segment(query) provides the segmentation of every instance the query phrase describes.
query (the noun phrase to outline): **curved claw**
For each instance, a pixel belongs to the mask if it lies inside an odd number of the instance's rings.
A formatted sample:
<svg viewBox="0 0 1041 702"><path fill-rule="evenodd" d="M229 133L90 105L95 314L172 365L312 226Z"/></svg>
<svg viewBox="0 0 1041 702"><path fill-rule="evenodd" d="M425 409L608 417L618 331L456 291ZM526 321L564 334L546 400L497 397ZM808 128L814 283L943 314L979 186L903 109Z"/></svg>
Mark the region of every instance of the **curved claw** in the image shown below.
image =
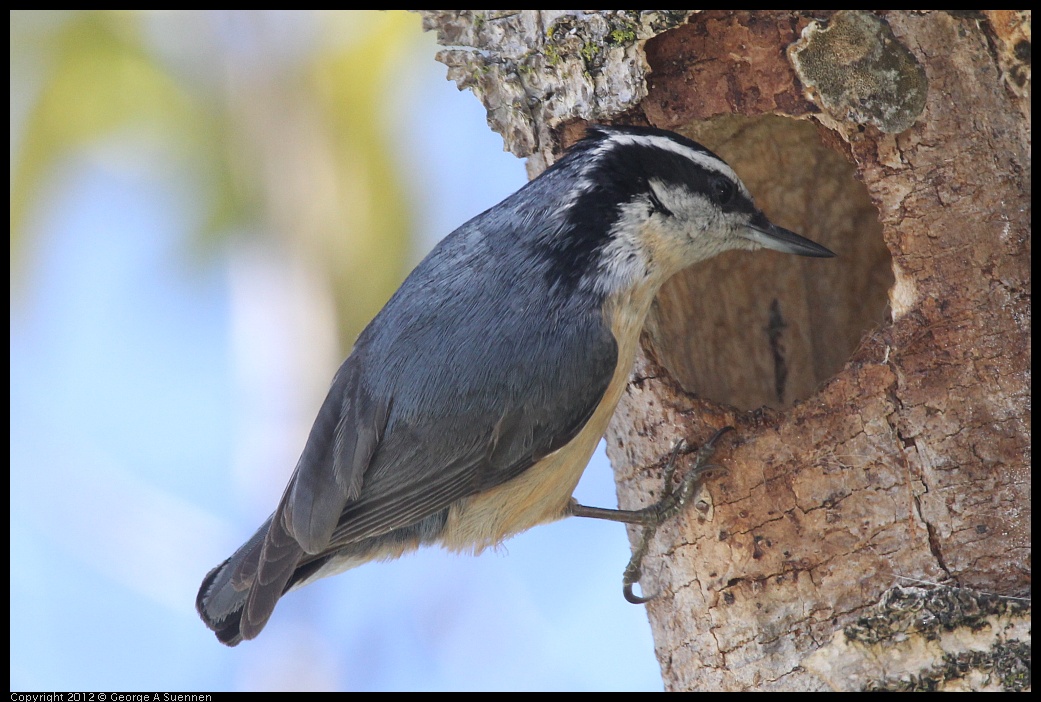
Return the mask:
<svg viewBox="0 0 1041 702"><path fill-rule="evenodd" d="M623 586L623 595L626 601L632 604L644 604L654 599L659 595L657 594L649 596L642 596L636 595L633 591L634 583L625 583Z"/></svg>
<svg viewBox="0 0 1041 702"><path fill-rule="evenodd" d="M713 450L716 441L725 434L730 431L736 430L733 426L727 425L716 431L713 435L702 447L702 449Z"/></svg>
<svg viewBox="0 0 1041 702"><path fill-rule="evenodd" d="M664 486L662 497L657 504L648 509L656 513L654 521L645 525L641 536L641 540L623 574L623 595L625 600L633 604L644 604L656 598L660 592L650 596L636 595L633 591L634 585L638 583L642 575L641 564L649 548L650 542L660 524L680 511L691 498L700 479L704 474L713 470L727 471L724 467L703 463L711 454L718 439L734 427L727 426L718 430L698 451L694 466L682 480L677 491L673 491L672 478L675 469L676 459L683 445L682 441L676 443L666 468Z"/></svg>

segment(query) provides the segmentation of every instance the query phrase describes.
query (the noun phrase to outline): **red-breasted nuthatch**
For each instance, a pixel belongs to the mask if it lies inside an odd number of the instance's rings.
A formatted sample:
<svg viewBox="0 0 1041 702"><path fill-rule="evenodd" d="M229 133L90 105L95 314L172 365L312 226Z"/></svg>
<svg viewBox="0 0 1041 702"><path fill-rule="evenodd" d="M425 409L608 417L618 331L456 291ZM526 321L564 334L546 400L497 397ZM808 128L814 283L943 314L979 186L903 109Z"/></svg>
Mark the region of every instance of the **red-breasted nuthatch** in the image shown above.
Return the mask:
<svg viewBox="0 0 1041 702"><path fill-rule="evenodd" d="M650 128L596 126L549 169L502 202L470 220L439 243L414 270L359 337L351 353L336 374L287 487L274 513L238 551L204 577L196 602L201 618L228 646L258 636L285 592L369 561L392 558L428 543L454 550L478 552L532 526L574 514L603 517L610 511L580 506L570 498L626 386L648 310L661 285L677 271L727 250L765 248L802 256L832 257L830 250L767 221L732 168L709 150L678 134Z"/></svg>

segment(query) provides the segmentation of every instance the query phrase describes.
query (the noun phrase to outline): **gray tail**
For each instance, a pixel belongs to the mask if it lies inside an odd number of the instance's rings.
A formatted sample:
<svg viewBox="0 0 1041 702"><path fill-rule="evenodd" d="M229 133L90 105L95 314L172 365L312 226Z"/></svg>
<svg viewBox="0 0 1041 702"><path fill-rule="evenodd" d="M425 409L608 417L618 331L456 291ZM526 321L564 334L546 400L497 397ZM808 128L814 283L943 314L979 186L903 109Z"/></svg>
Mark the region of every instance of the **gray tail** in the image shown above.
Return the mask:
<svg viewBox="0 0 1041 702"><path fill-rule="evenodd" d="M305 554L296 542L281 527L271 534L272 517L252 537L229 558L208 573L201 584L196 600L196 608L203 621L216 635L219 641L229 646L235 646L245 639L255 638L267 623L279 599L297 579L299 563Z"/></svg>
<svg viewBox="0 0 1041 702"><path fill-rule="evenodd" d="M434 542L445 526L450 511L446 508L415 523L378 536L366 538L351 544L343 544L316 554L308 554L283 526L279 511L265 522L256 533L229 558L208 573L201 584L196 600L196 609L204 622L224 645L235 646L242 641L255 638L265 626L280 598L295 585L308 582L319 574L331 559L336 558L338 572L368 561L385 557L395 557L422 544Z"/></svg>
<svg viewBox="0 0 1041 702"><path fill-rule="evenodd" d="M242 641L240 626L241 614L249 592L237 592L230 584L230 579L228 575L232 568L233 559L229 558L208 573L202 583L196 599L196 609L207 627L214 631L219 641L229 646L234 646Z"/></svg>

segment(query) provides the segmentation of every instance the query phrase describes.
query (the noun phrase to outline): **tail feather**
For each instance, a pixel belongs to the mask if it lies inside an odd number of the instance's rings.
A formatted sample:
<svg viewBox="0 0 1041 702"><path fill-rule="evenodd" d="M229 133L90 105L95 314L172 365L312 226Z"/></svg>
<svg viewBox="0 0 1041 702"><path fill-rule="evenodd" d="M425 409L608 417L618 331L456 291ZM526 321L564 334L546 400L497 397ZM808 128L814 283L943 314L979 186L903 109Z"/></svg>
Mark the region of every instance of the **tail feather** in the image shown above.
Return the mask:
<svg viewBox="0 0 1041 702"><path fill-rule="evenodd" d="M229 558L208 573L202 583L196 599L196 609L203 621L216 635L219 641L229 646L235 646L243 640L240 631L240 617L248 592L241 592L234 589L228 576L233 558Z"/></svg>
<svg viewBox="0 0 1041 702"><path fill-rule="evenodd" d="M267 623L278 601L288 588L300 562L305 553L291 536L275 522L277 528L272 528L273 521L270 517L255 534L228 559L208 573L201 584L196 601L197 611L204 622L224 645L235 646L243 640L255 638Z"/></svg>
<svg viewBox="0 0 1041 702"><path fill-rule="evenodd" d="M240 634L243 639L253 639L259 634L270 618L278 601L294 581L295 573L307 554L296 540L284 527L281 519L276 519L269 528L259 553L259 566L254 569L255 575L244 604L243 614L240 618Z"/></svg>
<svg viewBox="0 0 1041 702"><path fill-rule="evenodd" d="M381 535L346 544L338 544L315 554L308 554L285 528L280 517L281 508L266 521L254 535L229 558L208 573L201 584L196 600L197 611L204 622L224 645L234 646L245 640L255 638L265 626L279 600L289 589L322 577L347 570L369 561L397 557L422 545L435 542L445 527L449 512L447 508L416 523Z"/></svg>

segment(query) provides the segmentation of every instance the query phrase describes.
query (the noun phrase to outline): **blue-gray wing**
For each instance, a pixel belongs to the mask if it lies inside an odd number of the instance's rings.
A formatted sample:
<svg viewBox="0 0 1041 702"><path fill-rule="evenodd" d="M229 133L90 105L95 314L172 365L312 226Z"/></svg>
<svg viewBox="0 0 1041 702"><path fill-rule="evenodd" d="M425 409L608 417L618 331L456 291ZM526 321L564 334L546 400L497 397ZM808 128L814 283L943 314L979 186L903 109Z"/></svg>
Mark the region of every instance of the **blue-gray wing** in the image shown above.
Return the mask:
<svg viewBox="0 0 1041 702"><path fill-rule="evenodd" d="M447 507L456 500L497 486L511 479L572 440L580 432L601 401L615 369L617 354L614 340L597 319L521 338L505 329L480 340L478 348L431 357L410 367L409 376L415 380L399 385L406 390L392 395L386 430L365 472L361 493L346 503L331 541L337 543L353 542L411 525ZM535 313L514 319L524 324L516 329L547 329Z"/></svg>
<svg viewBox="0 0 1041 702"><path fill-rule="evenodd" d="M292 537L311 555L411 525L448 507L455 500L494 487L516 476L575 437L602 400L617 363L617 344L602 318L601 303L586 292L554 290L547 286L540 270L522 270L523 255L511 262L510 252L490 251L486 241L474 235L447 241L418 267L359 339L352 354L339 371L278 512Z"/></svg>

